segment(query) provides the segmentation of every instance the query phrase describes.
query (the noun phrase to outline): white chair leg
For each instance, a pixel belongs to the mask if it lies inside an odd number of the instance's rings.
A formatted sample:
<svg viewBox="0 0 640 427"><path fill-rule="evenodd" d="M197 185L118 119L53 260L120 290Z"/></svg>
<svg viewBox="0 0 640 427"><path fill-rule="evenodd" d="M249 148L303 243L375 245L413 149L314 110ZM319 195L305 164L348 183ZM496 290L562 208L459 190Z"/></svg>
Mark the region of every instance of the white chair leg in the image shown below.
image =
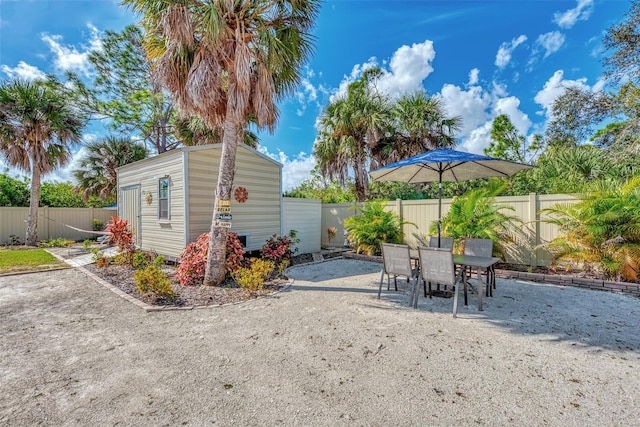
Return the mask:
<svg viewBox="0 0 640 427"><path fill-rule="evenodd" d="M384 268L381 273L380 283L379 284L378 298L379 300L381 296L382 282L383 284L384 274Z"/></svg>

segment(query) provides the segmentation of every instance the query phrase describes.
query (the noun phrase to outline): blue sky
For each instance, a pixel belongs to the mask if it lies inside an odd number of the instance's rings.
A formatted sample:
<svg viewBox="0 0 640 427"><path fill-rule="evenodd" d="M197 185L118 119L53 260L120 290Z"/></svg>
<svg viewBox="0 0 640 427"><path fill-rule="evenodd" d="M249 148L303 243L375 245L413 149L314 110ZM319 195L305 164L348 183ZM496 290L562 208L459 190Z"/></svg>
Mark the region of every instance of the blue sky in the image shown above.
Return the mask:
<svg viewBox="0 0 640 427"><path fill-rule="evenodd" d="M304 79L296 95L281 102L281 117L274 135L261 134L262 151L284 163L284 189L289 189L306 179L315 163L312 156L317 119L331 99L339 94L367 68L376 65L386 71L379 85L393 97L422 88L443 100L449 114L463 117L463 129L459 135L459 149L479 153L488 145L491 122L498 114L507 113L522 134L529 136L544 129L552 102L569 85L596 88L605 86L602 76L602 38L607 28L623 20L630 7L629 1L597 0L560 0L374 1L324 1L314 32L316 38L314 54L304 70ZM61 73L69 69L89 77L92 71L86 61L89 50L100 48L100 37L105 30L119 30L139 20L129 10L112 0L31 0L12 1L0 0L0 78L37 78L46 73ZM48 176L47 180L68 180L75 163ZM98 138L103 130L93 125L85 134L86 139Z"/></svg>

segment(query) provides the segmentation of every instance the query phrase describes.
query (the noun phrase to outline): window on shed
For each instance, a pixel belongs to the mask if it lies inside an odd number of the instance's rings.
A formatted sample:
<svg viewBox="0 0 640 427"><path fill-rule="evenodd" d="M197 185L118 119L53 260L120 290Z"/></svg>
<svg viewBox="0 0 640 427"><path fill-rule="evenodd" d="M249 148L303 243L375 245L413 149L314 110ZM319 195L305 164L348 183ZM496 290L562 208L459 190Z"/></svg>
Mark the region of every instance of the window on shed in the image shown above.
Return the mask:
<svg viewBox="0 0 640 427"><path fill-rule="evenodd" d="M169 177L159 178L158 191L159 196L158 198L159 202L158 213L158 219L169 219Z"/></svg>

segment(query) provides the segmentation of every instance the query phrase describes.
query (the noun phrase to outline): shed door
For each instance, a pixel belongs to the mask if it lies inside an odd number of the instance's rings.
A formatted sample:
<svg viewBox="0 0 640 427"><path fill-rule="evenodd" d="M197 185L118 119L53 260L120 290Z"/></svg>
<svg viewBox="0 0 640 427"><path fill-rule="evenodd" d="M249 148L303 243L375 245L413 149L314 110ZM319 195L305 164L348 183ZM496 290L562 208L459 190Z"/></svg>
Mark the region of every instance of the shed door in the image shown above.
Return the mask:
<svg viewBox="0 0 640 427"><path fill-rule="evenodd" d="M141 245L141 218L140 214L141 202L141 194L140 185L122 187L120 201L118 202L121 219L126 219L131 227L135 240L135 244L140 247Z"/></svg>

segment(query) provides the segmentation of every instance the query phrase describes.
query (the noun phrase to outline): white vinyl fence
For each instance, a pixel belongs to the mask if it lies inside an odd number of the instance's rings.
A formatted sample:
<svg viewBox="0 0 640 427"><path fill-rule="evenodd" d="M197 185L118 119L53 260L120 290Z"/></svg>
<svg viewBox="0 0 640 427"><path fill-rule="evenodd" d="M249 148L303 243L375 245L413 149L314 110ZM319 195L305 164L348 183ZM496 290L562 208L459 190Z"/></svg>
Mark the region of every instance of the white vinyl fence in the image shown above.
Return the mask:
<svg viewBox="0 0 640 427"><path fill-rule="evenodd" d="M113 216L117 215L116 209L93 208L60 208L40 207L38 211L38 227L37 232L38 240L46 240L58 238L63 238L80 241L90 238L96 238L95 234L87 233L69 228L67 225L84 230L92 231L93 219L100 219L106 224ZM14 239L18 239L20 243L24 243L26 230L26 223L29 207L0 207L0 245L12 243Z"/></svg>
<svg viewBox="0 0 640 427"><path fill-rule="evenodd" d="M575 197L568 195L538 195L533 193L526 196L497 197L496 201L499 205L510 206L515 210L508 210L504 213L520 218L522 222L519 234L514 234L515 242L507 245L505 251L505 262L535 266L547 265L551 264L551 257L549 253L538 245L549 242L559 235L559 231L556 226L540 221L545 218L539 214L539 210L553 206L557 203L576 202ZM387 208L397 213L403 220L416 225L408 224L404 226L405 242L410 245L416 246L415 234L428 237L431 224L437 221L438 200L429 200L393 201L388 203ZM328 204L322 205L322 245L328 247L338 247L346 244L346 231L344 225L344 219L357 213L356 206L363 206L357 203L351 204ZM442 216L447 215L452 199L442 199ZM335 227L337 231L335 237L330 240L328 231L329 227Z"/></svg>
<svg viewBox="0 0 640 427"><path fill-rule="evenodd" d="M288 198L282 198L282 234L288 234L291 229L296 230L299 240L298 253L309 253L319 251L321 247L341 247L347 243L344 223L344 219L357 213L354 208L362 204L321 204L319 200ZM535 266L549 265L551 261L550 254L538 245L549 242L560 234L556 226L543 222L544 217L539 214L540 210L558 203L571 203L577 200L571 195L538 195L533 193L526 196L500 197L495 198L498 204L511 207L515 210L505 212L521 219L522 225L516 236L514 232L515 243L507 244L505 254L505 262ZM107 222L112 216L117 214L116 209L84 208L50 208L44 207L39 209L38 240L65 238L79 241L96 236L69 228L65 224L85 230L92 230L93 218ZM392 201L386 206L410 224L404 226L405 242L411 245L416 246L415 234L427 236L432 223L437 220L438 200L430 200ZM10 243L12 234L24 243L24 238L28 208L0 207L0 244ZM443 216L448 212L452 199L443 199L442 206ZM335 236L330 237L329 227L335 227L336 231Z"/></svg>
<svg viewBox="0 0 640 427"><path fill-rule="evenodd" d="M288 198L283 198L282 211L283 227L282 234L286 235L292 230L296 230L297 238L301 241L297 244L298 254L319 252L321 248L321 201L316 199L310 199Z"/></svg>

